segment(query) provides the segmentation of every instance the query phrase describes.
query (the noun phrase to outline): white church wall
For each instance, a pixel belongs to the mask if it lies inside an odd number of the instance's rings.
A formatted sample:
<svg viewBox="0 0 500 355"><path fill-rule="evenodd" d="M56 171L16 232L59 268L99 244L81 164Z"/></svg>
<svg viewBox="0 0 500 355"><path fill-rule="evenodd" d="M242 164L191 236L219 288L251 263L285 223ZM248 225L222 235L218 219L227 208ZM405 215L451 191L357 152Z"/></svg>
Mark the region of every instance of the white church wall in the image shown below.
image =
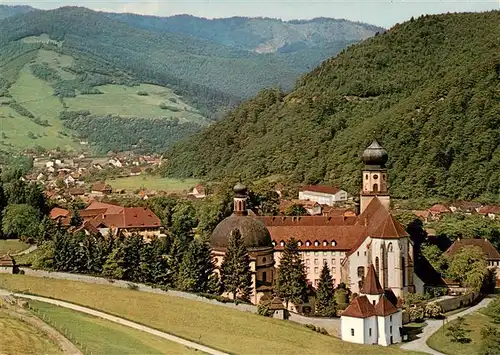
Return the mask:
<svg viewBox="0 0 500 355"><path fill-rule="evenodd" d="M378 338L377 318L376 316L372 316L364 319L364 344L377 344Z"/></svg>
<svg viewBox="0 0 500 355"><path fill-rule="evenodd" d="M364 327L364 318L356 318L352 317L342 316L341 319L341 332L342 340L354 343L362 344L366 343L364 341L365 332Z"/></svg>

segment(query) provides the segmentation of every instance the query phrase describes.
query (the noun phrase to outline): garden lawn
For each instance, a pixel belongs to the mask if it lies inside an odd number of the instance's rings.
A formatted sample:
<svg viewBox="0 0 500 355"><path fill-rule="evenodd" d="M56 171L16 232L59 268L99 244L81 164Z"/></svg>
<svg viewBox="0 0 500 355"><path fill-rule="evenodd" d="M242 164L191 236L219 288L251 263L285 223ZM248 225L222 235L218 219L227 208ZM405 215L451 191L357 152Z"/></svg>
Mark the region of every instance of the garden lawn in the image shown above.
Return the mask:
<svg viewBox="0 0 500 355"><path fill-rule="evenodd" d="M29 248L29 245L20 241L16 239L8 239L4 240L0 239L0 256L4 255L8 253L12 253L11 254L19 252Z"/></svg>
<svg viewBox="0 0 500 355"><path fill-rule="evenodd" d="M260 353L273 354L357 354L401 354L408 353L396 347L363 346L345 342L333 337L314 332L301 325L291 322L268 318L258 315L182 298L136 291L104 285L99 285L73 281L32 277L24 275L16 275L0 274L0 288L25 292L67 301L104 311L202 344L228 352L242 354L256 354Z"/></svg>
<svg viewBox="0 0 500 355"><path fill-rule="evenodd" d="M493 323L489 317L477 312L471 314L464 317L468 326L467 328L471 330L468 336L471 340L471 342L465 344L453 342L445 334L446 330L442 327L428 339L427 344L432 348L443 353L453 355L467 354L466 355L478 354L481 344L481 336L480 332L483 327L487 325L498 326L497 324ZM445 324L445 329L449 325ZM457 321L453 321L452 323Z"/></svg>
<svg viewBox="0 0 500 355"><path fill-rule="evenodd" d="M10 317L9 315L0 309L0 354L14 354L25 355L52 354L50 355L62 354L62 350L59 349L58 345L48 338L46 334L34 327L17 318Z"/></svg>
<svg viewBox="0 0 500 355"><path fill-rule="evenodd" d="M49 324L67 336L72 342L86 353L113 355L138 354L195 354L195 350L150 334L102 319L64 308L41 302L33 301L29 301L30 305L37 312L33 312L39 317L42 317Z"/></svg>
<svg viewBox="0 0 500 355"><path fill-rule="evenodd" d="M123 189L130 192L133 192L140 189L155 190L160 190L170 192L181 192L186 191L198 184L200 180L194 179L179 179L165 178L149 175L141 175L137 176L133 176L120 178L106 181L111 185L113 189Z"/></svg>

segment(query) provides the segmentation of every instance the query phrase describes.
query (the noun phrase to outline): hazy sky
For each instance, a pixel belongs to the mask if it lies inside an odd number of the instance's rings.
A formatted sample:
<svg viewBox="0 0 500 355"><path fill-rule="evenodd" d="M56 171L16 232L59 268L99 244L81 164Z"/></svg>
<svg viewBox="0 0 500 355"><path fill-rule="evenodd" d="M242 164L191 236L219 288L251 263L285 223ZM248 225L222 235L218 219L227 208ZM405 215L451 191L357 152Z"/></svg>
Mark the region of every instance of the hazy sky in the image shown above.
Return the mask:
<svg viewBox="0 0 500 355"><path fill-rule="evenodd" d="M500 9L500 0L422 0L418 1L412 0L325 0L321 1L315 0L303 1L291 0L160 0L136 1L132 0L124 1L113 0L109 1L89 0L70 1L54 0L28 0L24 1L10 0L0 0L0 4L26 4L37 8L48 9L67 5L84 6L92 9L116 12L128 12L151 15L164 16L179 14L190 14L208 18L238 16L260 16L281 18L285 20L294 19L309 19L315 17L323 17L344 18L356 21L361 21L385 27L389 27L398 22L404 22L413 16L417 17L423 14L430 14L452 12L462 12L496 10Z"/></svg>

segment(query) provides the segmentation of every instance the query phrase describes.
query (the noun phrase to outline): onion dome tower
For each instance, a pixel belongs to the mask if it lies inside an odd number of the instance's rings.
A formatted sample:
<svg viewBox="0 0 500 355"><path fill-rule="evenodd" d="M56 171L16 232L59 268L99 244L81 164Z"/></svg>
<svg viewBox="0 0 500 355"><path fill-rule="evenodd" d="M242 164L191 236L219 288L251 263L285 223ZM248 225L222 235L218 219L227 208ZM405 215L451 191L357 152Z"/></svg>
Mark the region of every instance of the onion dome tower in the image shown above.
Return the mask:
<svg viewBox="0 0 500 355"><path fill-rule="evenodd" d="M390 204L390 196L388 190L388 178L386 165L388 158L388 152L379 144L377 140L374 140L364 151L361 158L365 165L362 171L362 190L360 196L360 212L362 213L366 208L372 199L376 196L387 210L389 210Z"/></svg>
<svg viewBox="0 0 500 355"><path fill-rule="evenodd" d="M251 302L257 304L262 296L267 292L271 292L274 281L274 249L269 231L263 222L255 216L248 213L247 206L248 188L240 182L233 187L234 194L233 211L232 215L221 221L215 228L211 236L210 242L216 270L220 269L223 260L228 247L231 234L234 230L239 230L250 259L250 268L252 271L252 289Z"/></svg>

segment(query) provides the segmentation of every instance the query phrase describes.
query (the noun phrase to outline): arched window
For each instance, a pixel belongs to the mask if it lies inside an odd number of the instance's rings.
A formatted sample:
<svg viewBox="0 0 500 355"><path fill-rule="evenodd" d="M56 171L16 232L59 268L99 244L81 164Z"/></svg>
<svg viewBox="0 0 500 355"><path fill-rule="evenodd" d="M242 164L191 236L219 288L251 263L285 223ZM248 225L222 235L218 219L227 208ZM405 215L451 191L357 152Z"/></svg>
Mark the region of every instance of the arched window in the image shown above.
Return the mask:
<svg viewBox="0 0 500 355"><path fill-rule="evenodd" d="M281 241L280 244L280 246L284 247L285 246L285 242L283 241Z"/></svg>
<svg viewBox="0 0 500 355"><path fill-rule="evenodd" d="M388 245L388 252L393 252L393 245L394 244L390 243Z"/></svg>
<svg viewBox="0 0 500 355"><path fill-rule="evenodd" d="M298 245L299 247L302 246L302 242L300 241L298 241Z"/></svg>
<svg viewBox="0 0 500 355"><path fill-rule="evenodd" d="M373 184L373 192L378 192L379 190L378 184Z"/></svg>
<svg viewBox="0 0 500 355"><path fill-rule="evenodd" d="M332 246L336 246L336 242L334 239L331 243Z"/></svg>
<svg viewBox="0 0 500 355"><path fill-rule="evenodd" d="M319 241L315 241L314 244L315 246L319 246Z"/></svg>
<svg viewBox="0 0 500 355"><path fill-rule="evenodd" d="M311 242L310 241L306 241L306 246L310 246L311 244Z"/></svg>
<svg viewBox="0 0 500 355"><path fill-rule="evenodd" d="M275 246L276 246L276 242L274 241L272 241L272 245Z"/></svg>
<svg viewBox="0 0 500 355"><path fill-rule="evenodd" d="M365 180L368 180L369 177L367 173L365 176Z"/></svg>
<svg viewBox="0 0 500 355"><path fill-rule="evenodd" d="M365 274L365 273L364 269L365 270L364 266L359 266L357 269L357 274L359 278L363 278Z"/></svg>
<svg viewBox="0 0 500 355"><path fill-rule="evenodd" d="M327 246L328 244L329 243L325 240L323 243L323 246Z"/></svg>
<svg viewBox="0 0 500 355"><path fill-rule="evenodd" d="M267 259L266 257L263 257L262 262L265 263L266 263Z"/></svg>
<svg viewBox="0 0 500 355"><path fill-rule="evenodd" d="M378 277L379 271L379 266L380 268L379 261L379 257L376 257L375 260L375 270Z"/></svg>
<svg viewBox="0 0 500 355"><path fill-rule="evenodd" d="M217 259L219 258L215 258L214 261L216 264L217 264L219 260Z"/></svg>

